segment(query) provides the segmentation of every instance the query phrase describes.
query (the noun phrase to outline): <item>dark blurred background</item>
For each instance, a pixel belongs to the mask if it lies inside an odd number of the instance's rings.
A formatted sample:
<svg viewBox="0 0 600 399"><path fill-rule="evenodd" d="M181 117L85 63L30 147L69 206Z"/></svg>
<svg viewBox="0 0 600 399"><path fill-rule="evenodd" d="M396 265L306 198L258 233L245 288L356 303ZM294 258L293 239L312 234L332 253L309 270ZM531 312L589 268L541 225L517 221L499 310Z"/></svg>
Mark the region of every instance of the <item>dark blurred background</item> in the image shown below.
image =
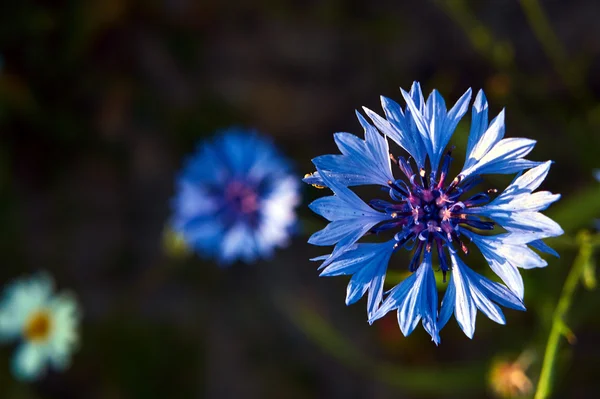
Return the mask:
<svg viewBox="0 0 600 399"><path fill-rule="evenodd" d="M568 240L600 216L600 191L591 171L600 166L600 1L543 1L306 1L126 0L48 1L22 0L0 4L0 277L3 283L38 270L49 270L60 288L75 291L85 312L80 346L67 373L51 373L39 383L27 385L14 381L9 368L14 346L0 348L0 398L494 398L490 380L495 363L527 356L531 363L524 373L536 384L552 312L577 249L555 242L562 259L551 258L547 269L524 271L527 313L506 310L507 326L498 326L480 314L474 340L467 339L452 320L442 333L442 344L437 348L420 326L409 338L402 337L393 314L368 326L364 300L350 308L344 305L346 278L318 278L317 265L307 259L327 252L305 244L308 235L325 225L305 205L326 192L303 186L300 235L272 261L223 269L184 251L167 231L174 175L196 142L231 124L254 127L271 136L295 162L299 178L312 170L311 157L336 151L331 133L342 131L363 134L353 112L364 105L379 112L379 94L402 100L398 87L407 88L418 79L427 93L437 87L450 105L469 87L485 89L493 115L507 107L507 136L536 138L539 142L530 159L557 161L542 188L562 193L564 198L547 212L564 226ZM572 346L564 342L559 353L555 397L588 398L600 395L599 293L579 289L568 322L577 338ZM457 168L462 164L470 117L466 116L455 134ZM486 270L482 257L474 251L467 262L478 271ZM511 178L492 176L486 184L502 189ZM401 273L407 261L398 255L391 267Z"/></svg>

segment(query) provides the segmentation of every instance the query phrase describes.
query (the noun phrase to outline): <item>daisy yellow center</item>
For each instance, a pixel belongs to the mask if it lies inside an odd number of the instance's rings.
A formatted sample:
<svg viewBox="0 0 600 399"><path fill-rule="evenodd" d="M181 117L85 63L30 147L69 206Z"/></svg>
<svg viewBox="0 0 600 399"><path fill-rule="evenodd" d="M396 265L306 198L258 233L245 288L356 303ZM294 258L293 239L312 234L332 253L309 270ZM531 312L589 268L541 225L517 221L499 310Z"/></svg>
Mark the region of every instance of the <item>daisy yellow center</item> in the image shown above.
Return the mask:
<svg viewBox="0 0 600 399"><path fill-rule="evenodd" d="M34 341L38 342L47 340L50 334L52 327L52 321L49 312L43 310L34 312L28 319L25 324L23 332L26 339L30 341Z"/></svg>

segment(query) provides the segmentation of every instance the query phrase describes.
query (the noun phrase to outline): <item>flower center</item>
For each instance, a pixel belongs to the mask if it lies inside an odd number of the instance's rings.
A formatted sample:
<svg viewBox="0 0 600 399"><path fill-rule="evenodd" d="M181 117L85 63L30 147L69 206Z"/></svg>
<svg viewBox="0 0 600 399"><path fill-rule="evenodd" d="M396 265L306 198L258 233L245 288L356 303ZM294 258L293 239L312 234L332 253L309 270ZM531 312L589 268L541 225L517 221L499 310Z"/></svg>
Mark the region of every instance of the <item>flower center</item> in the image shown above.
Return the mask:
<svg viewBox="0 0 600 399"><path fill-rule="evenodd" d="M408 268L414 272L419 265L424 248L429 253L435 246L440 262L440 267L445 277L449 268L443 248L457 246L468 254L468 249L460 238L460 229L466 227L487 230L493 230L494 222L485 221L466 212L467 208L488 202L490 198L485 192L477 194L462 202L459 198L477 182L473 178L465 182L460 175L445 186L445 182L452 159L450 150L444 158L443 165L439 173L428 175L423 168L418 174L414 173L410 163L402 157L396 158L390 156L409 180L410 184L400 179L388 182L390 197L396 202L392 203L380 200L371 201L371 206L390 215L392 221L375 227L372 231L377 232L395 228L401 230L394 236L397 241L396 248L402 247L410 241L416 241L415 253Z"/></svg>
<svg viewBox="0 0 600 399"><path fill-rule="evenodd" d="M225 188L225 200L228 206L232 211L246 215L250 215L256 212L259 208L259 201L258 196L254 189L243 183L238 181L233 181Z"/></svg>
<svg viewBox="0 0 600 399"><path fill-rule="evenodd" d="M25 324L23 332L25 338L30 341L34 341L38 342L47 340L50 334L52 327L52 321L48 312L44 310L40 310L33 313L28 319Z"/></svg>

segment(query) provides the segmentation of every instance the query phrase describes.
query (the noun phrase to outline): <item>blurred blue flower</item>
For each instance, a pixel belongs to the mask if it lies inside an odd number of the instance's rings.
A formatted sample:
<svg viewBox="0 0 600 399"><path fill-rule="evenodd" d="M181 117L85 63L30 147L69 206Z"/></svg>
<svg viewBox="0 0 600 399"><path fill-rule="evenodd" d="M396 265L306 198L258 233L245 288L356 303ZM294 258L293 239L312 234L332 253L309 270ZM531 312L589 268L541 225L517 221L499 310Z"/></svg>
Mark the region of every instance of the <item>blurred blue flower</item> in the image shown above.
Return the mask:
<svg viewBox="0 0 600 399"><path fill-rule="evenodd" d="M296 221L294 208L299 201L297 178L290 173L290 162L279 153L272 143L257 135L255 131L231 128L222 132L211 141L200 143L196 151L187 161L177 180L177 188L174 200L174 212L172 222L174 230L182 235L186 242L200 254L216 258L222 264L226 265L238 260L250 263L261 257L269 257L276 246L286 245Z"/></svg>
<svg viewBox="0 0 600 399"><path fill-rule="evenodd" d="M13 359L12 369L16 378L27 381L35 380L43 375L48 364L58 370L64 370L69 366L71 356L78 343L78 335L77 330L80 320L80 311L76 300L68 294L53 295L53 283L50 277L44 273L27 279L17 280L5 288L4 296L0 304L0 341L19 340L21 342Z"/></svg>
<svg viewBox="0 0 600 399"><path fill-rule="evenodd" d="M420 321L435 343L439 343L439 332L453 314L466 335L471 338L474 333L477 308L497 323L505 324L505 319L498 305L525 311L523 303L524 286L518 268L544 267L547 263L532 249L558 255L541 240L563 234L561 226L539 212L561 197L546 191L535 192L547 175L551 162L536 162L524 159L534 147L535 141L523 138L505 138L504 109L489 123L488 104L483 91L479 92L472 107L471 126L464 165L456 178L449 180L452 148L444 153L457 124L468 110L471 94L470 88L448 112L442 95L434 90L425 102L419 84L415 82L410 92L401 91L407 105L404 110L395 101L381 97L385 118L364 107L372 124L357 112L358 119L365 132L365 141L349 133L336 133L333 138L342 154L320 156L312 160L318 170L304 179L307 183L330 188L335 195L317 199L309 207L331 223L310 237L309 243L320 246L335 245L331 254L315 258L323 261L321 276L352 275L347 292L346 304L355 302L368 292L368 315L370 323L392 310L397 310L400 328L404 335L410 334ZM408 268L413 274L392 289L384 299L383 287L388 263L392 254L401 248L414 249ZM469 253L466 242L474 243L506 286L488 279L470 269L458 256L459 251ZM492 199L495 189L468 195L485 174L509 174L520 173L504 192ZM348 186L377 185L389 193L390 200L373 199L367 205ZM449 271L451 276L440 310L432 259L434 251L444 280ZM386 232L394 238L383 243L357 243L362 236ZM394 157L389 150L387 136L408 152L409 157ZM405 177L396 180L391 168L392 161Z"/></svg>

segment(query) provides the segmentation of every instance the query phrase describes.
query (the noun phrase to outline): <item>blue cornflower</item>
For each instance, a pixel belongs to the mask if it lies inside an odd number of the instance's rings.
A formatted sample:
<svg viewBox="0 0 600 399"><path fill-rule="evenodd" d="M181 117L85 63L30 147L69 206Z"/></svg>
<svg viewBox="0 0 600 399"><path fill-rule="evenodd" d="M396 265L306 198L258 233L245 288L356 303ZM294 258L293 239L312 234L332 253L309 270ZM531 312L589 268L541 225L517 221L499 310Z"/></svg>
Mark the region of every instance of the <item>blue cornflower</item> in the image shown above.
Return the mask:
<svg viewBox="0 0 600 399"><path fill-rule="evenodd" d="M239 259L249 263L260 257L267 257L271 255L275 247L286 244L296 220L294 209L299 201L297 178L290 173L290 162L279 153L272 143L262 138L255 131L231 128L222 132L211 141L200 143L196 152L187 161L177 180L177 188L174 200L174 213L172 222L174 230L182 235L188 245L195 249L199 254L217 258L221 264L229 264Z"/></svg>
<svg viewBox="0 0 600 399"><path fill-rule="evenodd" d="M65 370L70 363L70 358L78 343L78 335L77 330L80 320L80 312L77 302L72 296L67 294L53 295L53 283L50 277L44 273L30 278L15 281L5 289L3 298L0 303L0 341L20 340L20 345L13 359L12 369L16 378L28 381L35 380L43 375L48 364L58 370Z"/></svg>
<svg viewBox="0 0 600 399"><path fill-rule="evenodd" d="M336 133L333 137L342 154L320 156L312 160L318 171L304 178L306 183L330 188L335 195L317 199L309 207L331 223L310 237L309 243L316 245L335 245L331 254L319 257L323 276L352 275L347 291L346 304L354 303L368 291L368 315L370 323L392 310L397 310L399 326L404 335L410 334L420 321L435 343L439 343L439 332L453 314L466 335L473 337L477 308L497 323L504 324L505 319L498 305L525 311L523 303L524 286L518 268L544 267L547 263L532 249L558 255L541 240L564 233L557 223L540 213L561 196L545 191L535 192L547 175L551 162L534 162L524 158L534 147L535 141L523 138L505 138L504 109L489 123L488 104L483 91L479 92L472 107L471 127L464 166L455 179L449 179L452 152L446 148L457 125L468 109L471 96L470 88L448 112L442 95L434 90L425 102L419 84L415 82L410 92L401 91L407 105L405 109L390 99L381 97L385 118L364 107L372 125L357 111L358 119L365 132L365 141L349 133ZM388 263L393 253L402 248L414 251L408 266L411 275L384 295L383 288ZM459 250L467 254L469 241L478 247L492 269L506 285L492 281L469 268L459 256ZM468 195L485 174L509 174L520 173L503 192L492 199L495 189ZM349 187L361 185L380 185L389 195L389 199L374 199L365 204ZM445 283L448 272L451 276L440 308L433 265L435 257ZM356 243L364 235L386 233L391 239L382 243ZM394 157L389 150L387 136L407 152L409 157ZM392 171L393 162L404 177L396 178Z"/></svg>

